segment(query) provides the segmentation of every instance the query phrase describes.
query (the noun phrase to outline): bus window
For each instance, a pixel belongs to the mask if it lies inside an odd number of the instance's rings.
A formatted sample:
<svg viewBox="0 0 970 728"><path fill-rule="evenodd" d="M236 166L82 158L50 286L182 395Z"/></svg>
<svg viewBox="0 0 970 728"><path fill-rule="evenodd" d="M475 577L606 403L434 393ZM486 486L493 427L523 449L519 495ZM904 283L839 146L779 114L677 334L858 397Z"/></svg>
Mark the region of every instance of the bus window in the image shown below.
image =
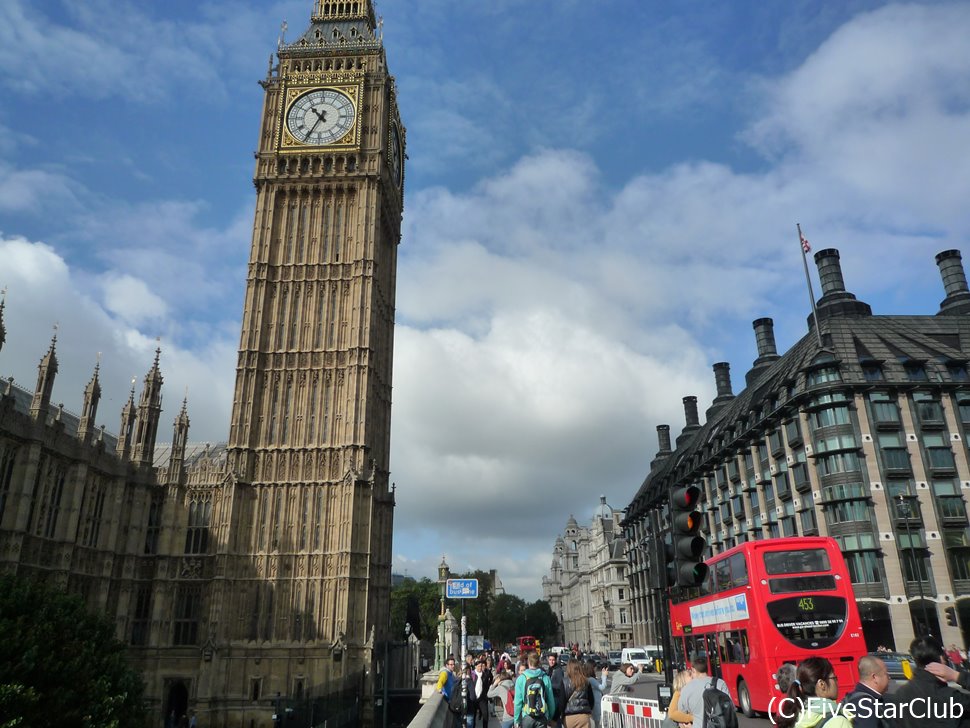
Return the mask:
<svg viewBox="0 0 970 728"><path fill-rule="evenodd" d="M825 551L821 549L803 549L798 550L771 552L764 553L764 563L767 574L772 575L819 572L831 570L829 559Z"/></svg>
<svg viewBox="0 0 970 728"><path fill-rule="evenodd" d="M835 643L842 634L845 624L848 608L846 599L832 596L812 595L808 596L784 598L767 604L767 613L777 629L787 640L796 646L815 649L827 647Z"/></svg>
<svg viewBox="0 0 970 728"><path fill-rule="evenodd" d="M748 583L748 573L745 553L738 553L729 557L727 561L729 562L731 571L731 580L732 588L747 585Z"/></svg>
<svg viewBox="0 0 970 728"><path fill-rule="evenodd" d="M730 564L727 558L716 563L714 568L715 572L715 590L719 592L727 590L731 588L731 573Z"/></svg>
<svg viewBox="0 0 970 728"><path fill-rule="evenodd" d="M719 633L719 649L722 661L726 663L747 663L749 656L746 630L735 630L726 632Z"/></svg>

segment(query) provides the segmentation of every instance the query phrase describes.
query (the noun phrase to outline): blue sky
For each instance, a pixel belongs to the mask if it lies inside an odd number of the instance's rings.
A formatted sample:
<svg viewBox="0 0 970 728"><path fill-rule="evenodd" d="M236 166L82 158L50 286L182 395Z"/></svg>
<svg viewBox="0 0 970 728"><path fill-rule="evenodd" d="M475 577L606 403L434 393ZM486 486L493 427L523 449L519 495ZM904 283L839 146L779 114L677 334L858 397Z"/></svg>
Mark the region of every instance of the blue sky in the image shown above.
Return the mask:
<svg viewBox="0 0 970 728"><path fill-rule="evenodd" d="M453 568L497 568L511 591L535 599L556 538L571 513L586 522L602 495L622 507L636 491L656 450L656 424L683 425L682 396L697 395L702 413L714 394L712 363L730 361L736 392L756 355L751 321L770 315L781 351L805 334L808 309L794 223L799 222L815 248L839 248L848 289L883 314L933 314L944 294L932 256L949 247L970 252L970 5L963 3L538 1L383 0L377 6L407 134L406 205L399 266L391 475L397 486L395 570L428 577L444 553ZM115 432L132 375L143 378L161 336L166 418L174 418L187 388L193 440L220 441L226 436L254 199L251 182L264 76L285 18L291 39L307 25L313 2L177 2L8 0L0 5L0 288L7 286L7 342L0 352L0 372L31 389L56 321L61 366L53 397L75 412L98 354L102 351L103 423Z"/></svg>

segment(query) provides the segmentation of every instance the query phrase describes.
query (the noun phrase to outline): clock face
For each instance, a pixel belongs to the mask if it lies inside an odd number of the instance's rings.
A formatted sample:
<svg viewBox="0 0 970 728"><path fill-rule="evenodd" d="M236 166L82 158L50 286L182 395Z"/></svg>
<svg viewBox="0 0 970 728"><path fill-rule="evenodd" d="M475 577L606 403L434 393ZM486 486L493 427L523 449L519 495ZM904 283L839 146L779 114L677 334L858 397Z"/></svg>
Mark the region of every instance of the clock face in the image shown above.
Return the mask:
<svg viewBox="0 0 970 728"><path fill-rule="evenodd" d="M402 182L402 153L400 133L397 124L392 124L389 156L390 162L390 166L395 185L400 187Z"/></svg>
<svg viewBox="0 0 970 728"><path fill-rule="evenodd" d="M286 118L288 130L295 139L303 144L321 146L335 143L346 135L352 128L356 117L356 111L350 98L336 89L317 89L301 96L291 105Z"/></svg>

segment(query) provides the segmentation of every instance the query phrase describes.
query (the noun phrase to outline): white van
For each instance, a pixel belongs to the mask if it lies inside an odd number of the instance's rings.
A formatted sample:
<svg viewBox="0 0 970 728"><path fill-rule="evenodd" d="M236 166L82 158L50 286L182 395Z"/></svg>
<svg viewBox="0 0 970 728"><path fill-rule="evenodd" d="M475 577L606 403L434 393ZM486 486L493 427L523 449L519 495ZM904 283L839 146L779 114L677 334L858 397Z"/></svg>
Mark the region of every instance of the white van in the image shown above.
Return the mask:
<svg viewBox="0 0 970 728"><path fill-rule="evenodd" d="M644 648L633 647L631 648L623 648L621 654L621 663L629 663L635 666L638 671L645 671L651 665L651 661L648 657Z"/></svg>
<svg viewBox="0 0 970 728"><path fill-rule="evenodd" d="M647 645L644 647L649 663L648 672L661 672L663 669L663 663L662 661L664 656L662 648L658 645Z"/></svg>

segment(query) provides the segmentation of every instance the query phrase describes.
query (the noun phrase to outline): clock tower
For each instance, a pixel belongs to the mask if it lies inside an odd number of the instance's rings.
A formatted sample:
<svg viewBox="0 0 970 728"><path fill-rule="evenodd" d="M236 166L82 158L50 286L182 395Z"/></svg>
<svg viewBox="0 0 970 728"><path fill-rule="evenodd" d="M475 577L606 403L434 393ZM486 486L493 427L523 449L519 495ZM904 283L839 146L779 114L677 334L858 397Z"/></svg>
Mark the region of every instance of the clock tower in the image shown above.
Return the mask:
<svg viewBox="0 0 970 728"><path fill-rule="evenodd" d="M371 0L317 0L309 27L293 42L279 42L278 64L261 84L265 91L254 181L257 196L227 457L227 477L239 502L233 504L227 556L234 562L211 615L226 643L262 653L249 667L229 668L227 686L246 685L255 663L261 675L273 675L272 693L318 695L351 687L369 697L378 646L387 636L394 499L389 484L390 413L396 265L403 204L405 135Z"/></svg>

